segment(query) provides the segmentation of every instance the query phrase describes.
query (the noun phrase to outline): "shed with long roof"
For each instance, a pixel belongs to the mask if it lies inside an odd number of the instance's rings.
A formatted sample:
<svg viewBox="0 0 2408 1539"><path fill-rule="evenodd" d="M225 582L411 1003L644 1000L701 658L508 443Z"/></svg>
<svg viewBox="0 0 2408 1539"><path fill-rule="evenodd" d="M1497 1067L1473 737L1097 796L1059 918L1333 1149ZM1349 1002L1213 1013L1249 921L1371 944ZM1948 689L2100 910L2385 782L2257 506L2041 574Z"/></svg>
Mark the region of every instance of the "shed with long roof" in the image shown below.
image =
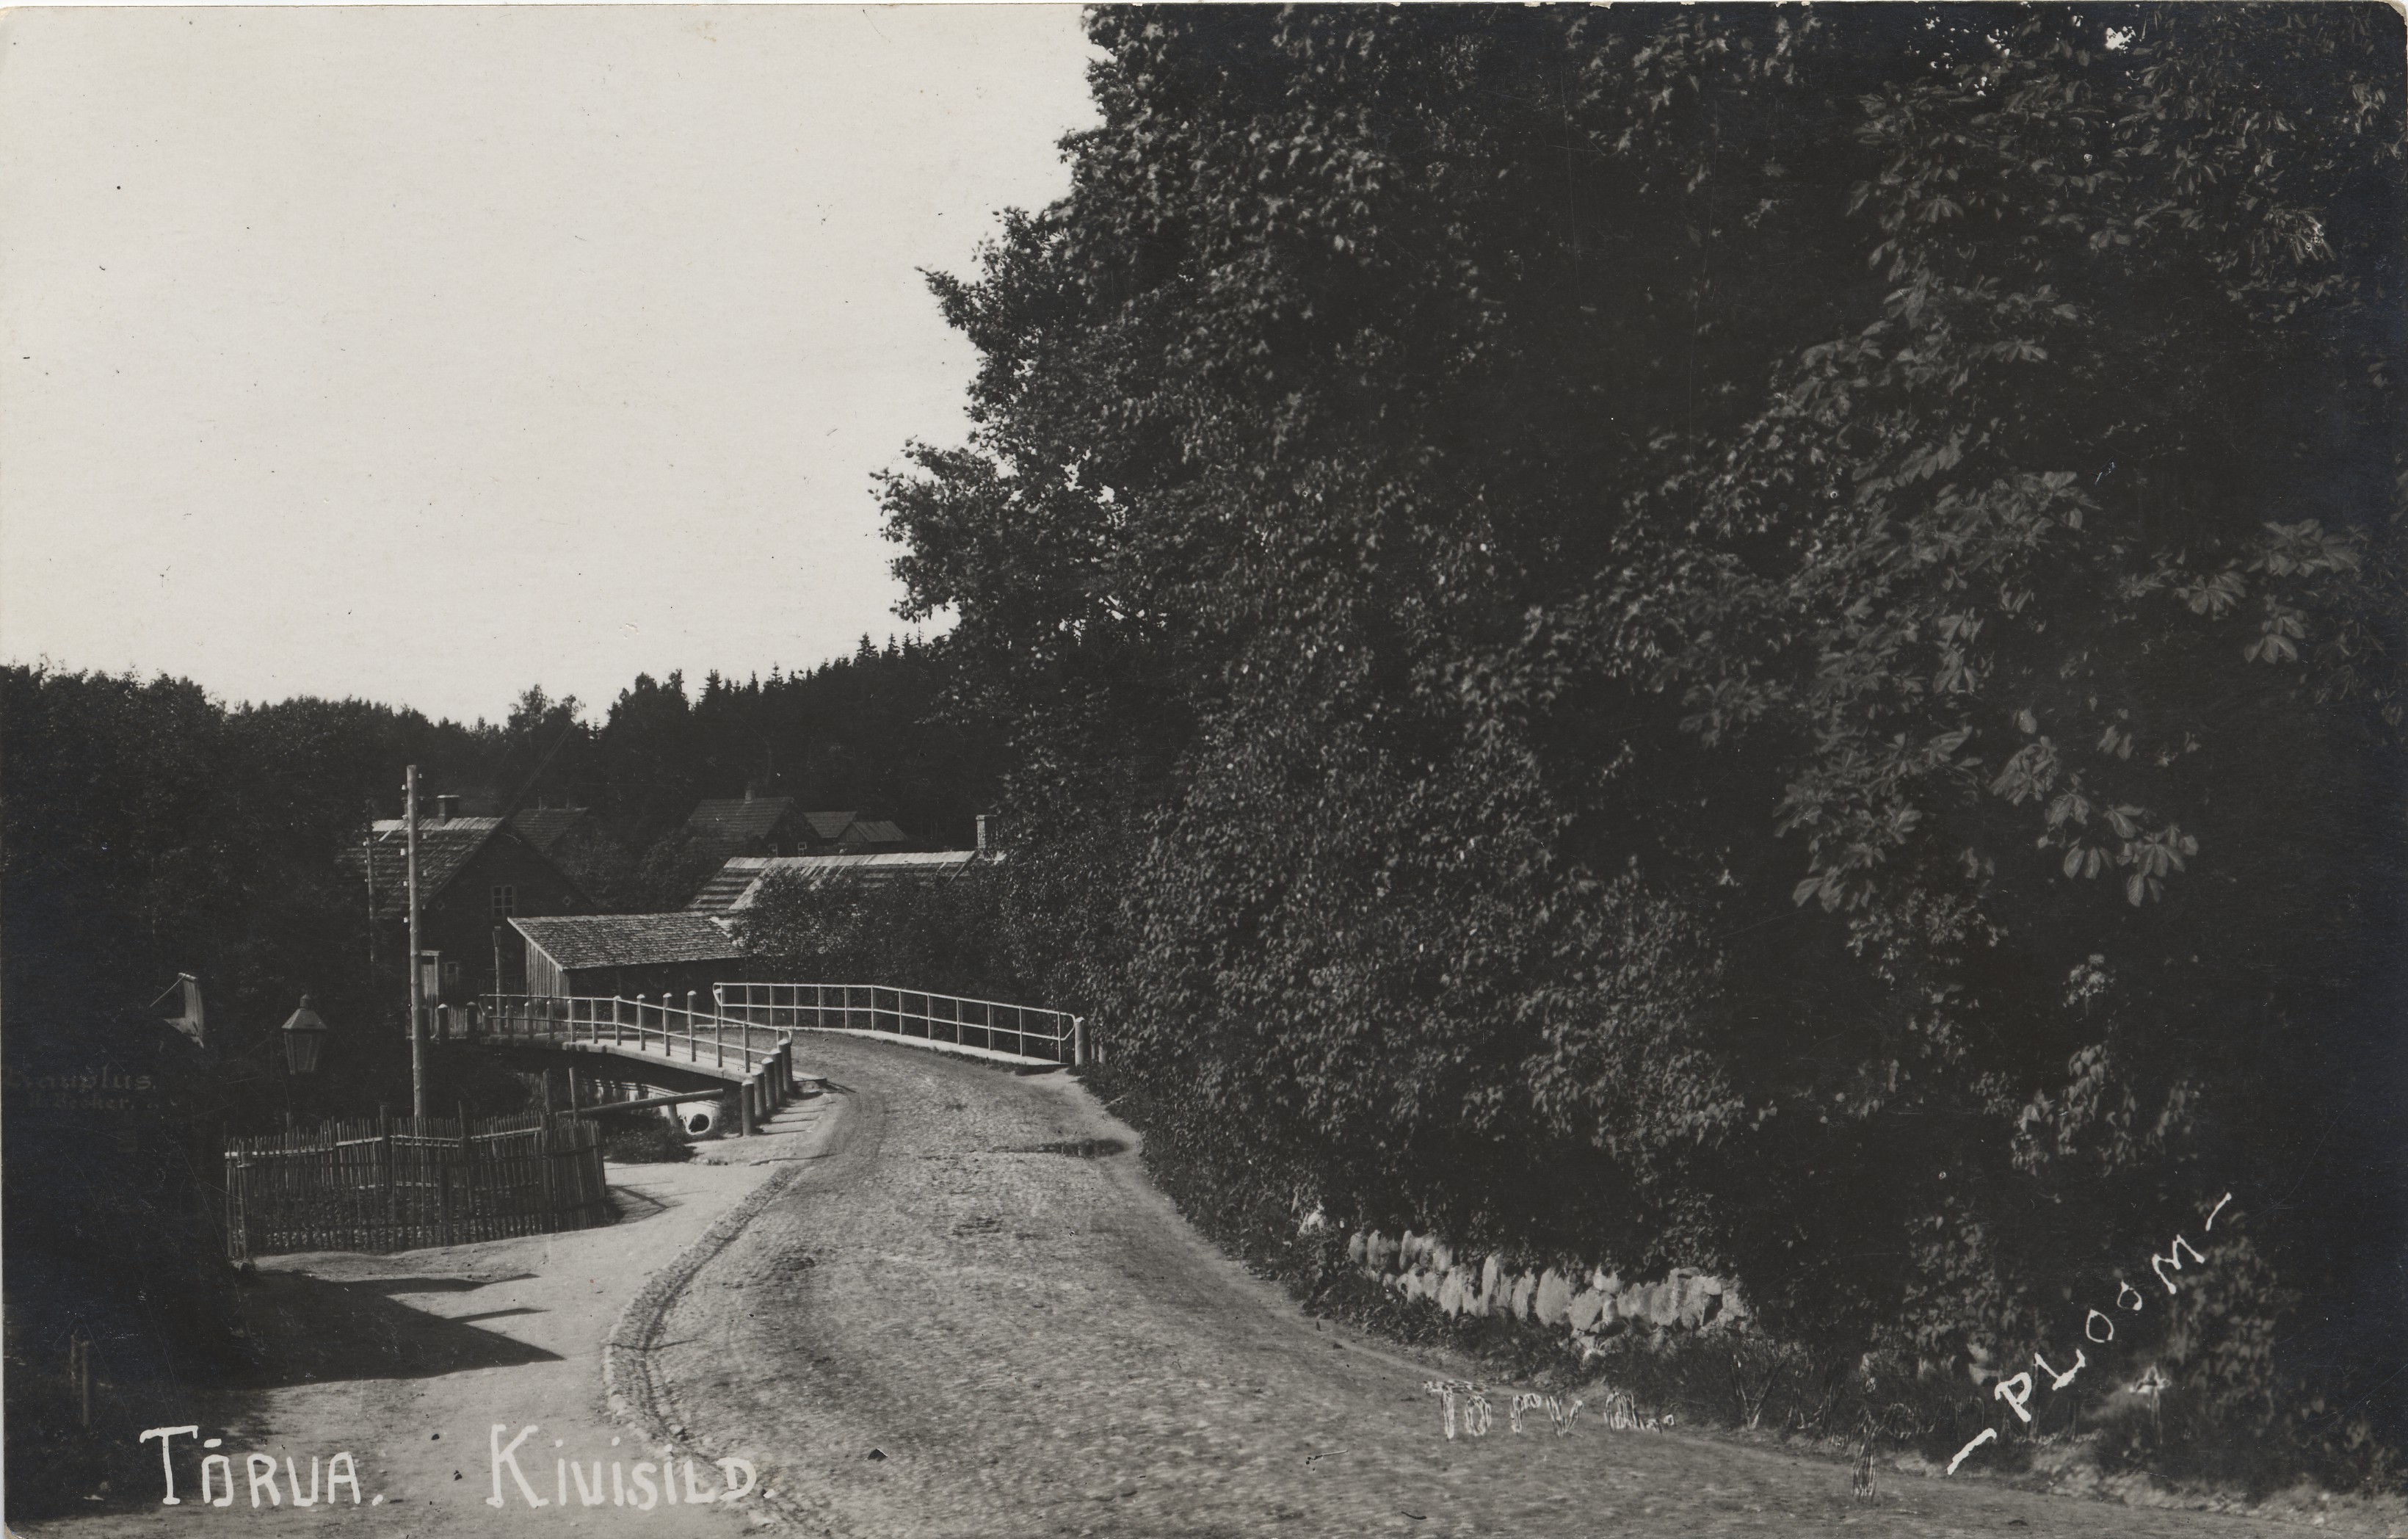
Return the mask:
<svg viewBox="0 0 2408 1539"><path fill-rule="evenodd" d="M523 944L525 992L536 995L636 998L695 993L708 1000L711 984L743 979L749 957L727 926L704 913L680 913L641 914L597 914L513 919L510 924Z"/></svg>

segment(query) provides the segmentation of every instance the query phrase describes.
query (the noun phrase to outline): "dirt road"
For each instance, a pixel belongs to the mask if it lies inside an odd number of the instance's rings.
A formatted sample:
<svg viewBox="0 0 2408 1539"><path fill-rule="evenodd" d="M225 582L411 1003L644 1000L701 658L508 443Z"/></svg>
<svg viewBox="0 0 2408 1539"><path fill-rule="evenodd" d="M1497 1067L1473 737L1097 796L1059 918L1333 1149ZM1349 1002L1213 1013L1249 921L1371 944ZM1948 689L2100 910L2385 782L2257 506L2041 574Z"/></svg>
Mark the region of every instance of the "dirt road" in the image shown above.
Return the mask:
<svg viewBox="0 0 2408 1539"><path fill-rule="evenodd" d="M605 1402L606 1347L648 1282L695 1256L697 1244L760 1188L809 1162L824 1142L838 1109L824 1097L782 1111L777 1136L710 1144L707 1162L609 1167L622 1218L609 1228L378 1256L338 1253L273 1257L264 1261L246 1310L273 1366L263 1381L226 1388L216 1396L200 1435L218 1437L239 1487L223 1508L199 1502L200 1451L192 1436L175 1442L179 1505L163 1505L164 1475L153 1460L142 1489L117 1492L73 1517L9 1521L14 1532L99 1539L129 1535L295 1533L432 1539L536 1532L734 1539L765 1519L756 1503L668 1503L657 1491L666 1438L646 1443ZM494 1452L531 1427L511 1460L527 1483L496 1472ZM595 1478L599 1502L586 1503L562 1460ZM722 1489L721 1470L696 1460L697 1491ZM332 1485L337 1453L349 1454L358 1487ZM250 1484L251 1455L275 1461L262 1487ZM639 1461L652 1468L650 1495L627 1483Z"/></svg>
<svg viewBox="0 0 2408 1539"><path fill-rule="evenodd" d="M1686 1435L1605 1431L1584 1417L1570 1436L1506 1431L1448 1442L1425 1381L1466 1365L1405 1359L1354 1332L1322 1328L1202 1243L1140 1175L1131 1133L1067 1077L1028 1077L878 1043L813 1037L802 1056L848 1102L828 1150L691 1280L660 1320L651 1364L661 1412L707 1448L752 1458L787 1514L806 1529L852 1535L1251 1534L1783 1535L1842 1529L1871 1535L2161 1535L2282 1532L2259 1521L2055 1500L1963 1480L1901 1479L1879 1510L1852 1505L1844 1468Z"/></svg>

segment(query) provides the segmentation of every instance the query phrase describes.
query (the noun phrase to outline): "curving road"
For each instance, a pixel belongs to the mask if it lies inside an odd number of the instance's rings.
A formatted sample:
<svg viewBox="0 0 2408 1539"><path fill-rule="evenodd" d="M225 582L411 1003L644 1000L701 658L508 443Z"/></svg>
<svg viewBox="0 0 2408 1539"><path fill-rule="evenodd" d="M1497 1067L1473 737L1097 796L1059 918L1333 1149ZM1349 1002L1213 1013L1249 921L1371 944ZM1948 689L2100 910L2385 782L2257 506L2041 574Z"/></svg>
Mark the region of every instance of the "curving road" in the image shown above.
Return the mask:
<svg viewBox="0 0 2408 1539"><path fill-rule="evenodd" d="M876 1042L806 1037L797 1063L831 1077L841 1113L828 1143L668 1302L651 1333L650 1381L657 1414L694 1443L754 1460L786 1516L807 1530L850 1535L1420 1533L1778 1535L1842 1528L1870 1534L2169 1535L2266 1531L2248 1519L2073 1503L1970 1482L1899 1477L1878 1510L1851 1504L1843 1467L1702 1438L1607 1431L1584 1415L1570 1436L1506 1431L1448 1442L1424 1379L1467 1372L1460 1362L1410 1360L1353 1331L1320 1326L1200 1241L1141 1175L1131 1133L1065 1076L1031 1077Z"/></svg>

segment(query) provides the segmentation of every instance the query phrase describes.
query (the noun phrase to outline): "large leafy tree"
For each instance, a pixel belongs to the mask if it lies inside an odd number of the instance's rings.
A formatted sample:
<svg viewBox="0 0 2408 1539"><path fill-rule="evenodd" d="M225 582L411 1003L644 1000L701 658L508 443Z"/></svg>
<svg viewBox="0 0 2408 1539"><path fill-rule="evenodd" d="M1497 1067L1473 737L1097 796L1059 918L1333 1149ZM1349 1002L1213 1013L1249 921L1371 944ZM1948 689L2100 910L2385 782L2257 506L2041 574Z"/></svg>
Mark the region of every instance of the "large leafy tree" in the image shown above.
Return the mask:
<svg viewBox="0 0 2408 1539"><path fill-rule="evenodd" d="M1855 1334L1902 1320L1928 1352L2040 1337L2067 1288L2108 1279L2143 1236L2231 1185L2296 1287L2352 1283L2343 1204L2397 1215L2380 1150L2398 1112L2351 1099L2340 1064L2401 1066L2386 1014L2400 904L2399 27L2372 9L1866 10L1812 19L1764 10L1097 11L1099 128L1068 141L1073 193L1009 224L974 280L937 279L944 312L981 350L968 444L923 448L885 494L914 610L955 613L960 701L1016 741L1022 968L1106 1014L1120 1060L1191 1144L1242 1145L1364 1219L1435 1219L1499 1242L1736 1265L1791 1327ZM2262 1386L2267 1365L2226 1333L2216 1374ZM2319 1213L2297 1194L2339 1169L2358 1183Z"/></svg>

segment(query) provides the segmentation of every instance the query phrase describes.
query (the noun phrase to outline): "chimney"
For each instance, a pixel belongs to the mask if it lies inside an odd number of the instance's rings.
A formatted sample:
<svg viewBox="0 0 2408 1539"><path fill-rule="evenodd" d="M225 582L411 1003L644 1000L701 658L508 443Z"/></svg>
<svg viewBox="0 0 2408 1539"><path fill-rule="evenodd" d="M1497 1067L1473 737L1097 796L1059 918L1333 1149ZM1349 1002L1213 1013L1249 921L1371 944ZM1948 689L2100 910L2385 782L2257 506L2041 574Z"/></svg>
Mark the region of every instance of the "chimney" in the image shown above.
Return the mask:
<svg viewBox="0 0 2408 1539"><path fill-rule="evenodd" d="M976 820L976 836L975 847L978 853L989 852L989 835L990 814L978 814Z"/></svg>
<svg viewBox="0 0 2408 1539"><path fill-rule="evenodd" d="M454 795L438 795L436 798L437 819L447 821L457 817L459 813L460 796Z"/></svg>

